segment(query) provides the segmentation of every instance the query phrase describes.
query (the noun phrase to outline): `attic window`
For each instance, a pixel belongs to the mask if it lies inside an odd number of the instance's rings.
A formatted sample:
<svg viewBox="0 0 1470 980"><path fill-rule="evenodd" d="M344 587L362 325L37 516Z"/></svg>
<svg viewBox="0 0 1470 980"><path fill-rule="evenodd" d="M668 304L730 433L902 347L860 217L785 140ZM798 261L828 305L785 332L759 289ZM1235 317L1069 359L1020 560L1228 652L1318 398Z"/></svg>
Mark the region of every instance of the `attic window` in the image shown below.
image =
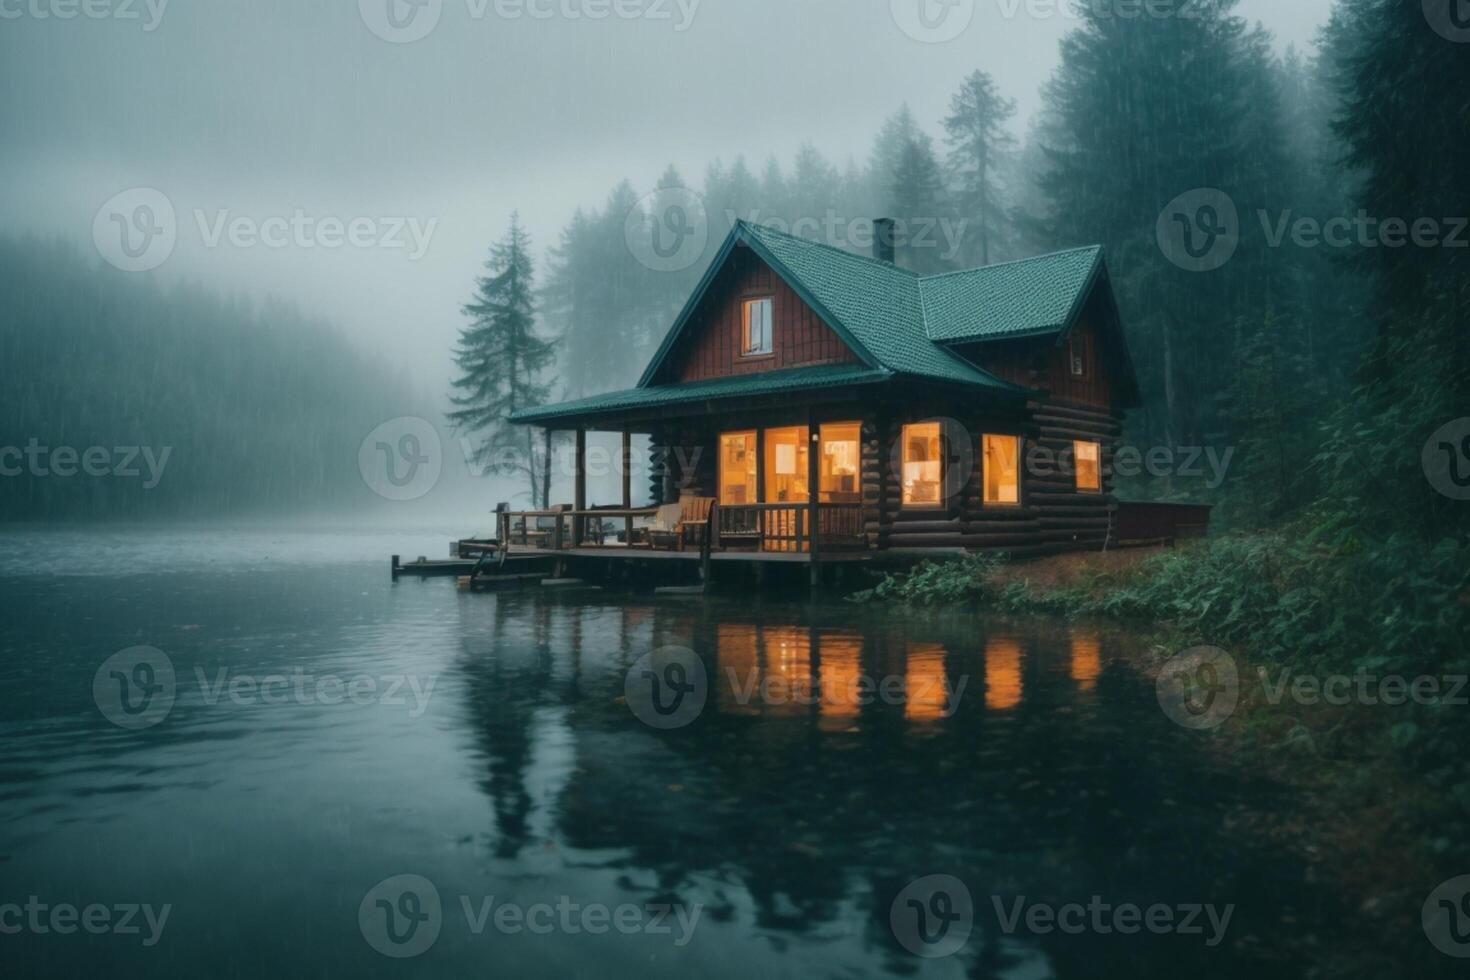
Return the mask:
<svg viewBox="0 0 1470 980"><path fill-rule="evenodd" d="M1074 334L1069 340L1069 356L1070 372L1073 377L1084 378L1088 375L1088 337Z"/></svg>
<svg viewBox="0 0 1470 980"><path fill-rule="evenodd" d="M745 301L743 309L742 356L749 357L772 354L773 298L767 297Z"/></svg>

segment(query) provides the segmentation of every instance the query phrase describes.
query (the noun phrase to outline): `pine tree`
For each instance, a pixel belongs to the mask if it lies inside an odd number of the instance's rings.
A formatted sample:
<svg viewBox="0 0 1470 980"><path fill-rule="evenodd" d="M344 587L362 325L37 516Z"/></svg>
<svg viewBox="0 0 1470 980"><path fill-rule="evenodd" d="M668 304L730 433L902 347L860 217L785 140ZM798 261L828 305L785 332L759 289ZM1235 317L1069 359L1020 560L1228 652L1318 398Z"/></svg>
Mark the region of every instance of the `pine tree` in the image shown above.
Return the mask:
<svg viewBox="0 0 1470 980"><path fill-rule="evenodd" d="M1004 208L1001 199L1000 175L1015 147L1015 139L1005 127L1016 112L1016 100L1003 98L988 72L977 70L966 78L951 102L951 112L944 122L951 151L947 162L956 182L955 202L959 213L969 220L971 248L966 249L967 265L992 263L992 246L1003 246L1007 236Z"/></svg>
<svg viewBox="0 0 1470 980"><path fill-rule="evenodd" d="M537 334L534 305L534 274L530 237L521 227L518 214L513 214L507 236L492 248L486 275L478 277L475 297L461 309L471 323L462 329L454 357L462 375L451 383L455 391L449 399L455 408L447 417L458 432L482 437L471 460L489 472L525 474L528 479L532 506L544 506L550 460L537 458L530 427L511 426L507 418L517 411L545 404L551 390L544 374L554 361L556 345Z"/></svg>
<svg viewBox="0 0 1470 980"><path fill-rule="evenodd" d="M949 267L944 257L947 244L939 221L949 217L942 172L929 135L920 133L903 147L891 180L889 196L893 204L892 216L902 222L908 233L900 235L900 253L906 266L916 271L926 273L943 271Z"/></svg>

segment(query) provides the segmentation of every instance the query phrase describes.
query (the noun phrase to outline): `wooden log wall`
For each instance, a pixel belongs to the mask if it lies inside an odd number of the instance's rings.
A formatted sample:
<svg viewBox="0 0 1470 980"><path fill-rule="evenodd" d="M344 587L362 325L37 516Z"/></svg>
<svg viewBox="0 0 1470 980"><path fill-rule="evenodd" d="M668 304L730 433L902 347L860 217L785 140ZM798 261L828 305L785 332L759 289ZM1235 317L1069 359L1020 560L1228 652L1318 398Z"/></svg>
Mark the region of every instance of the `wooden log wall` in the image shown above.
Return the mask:
<svg viewBox="0 0 1470 980"><path fill-rule="evenodd" d="M1022 557L1101 548L1107 537L1113 508L1111 465L1121 431L1121 417L1109 411L1075 402L1048 400L1029 402L1024 413L1006 417L974 415L960 419L975 445L965 448L975 462L969 478L942 508L905 510L902 506L901 474L895 456L904 423L941 414L894 410L878 422L879 446L865 445L864 484L878 491L870 496L877 511L877 544L878 548L996 550ZM1022 443L1020 504L1015 506L985 506L980 437L985 433L1021 435ZM1101 445L1102 492L1077 492L1071 458L1074 440L1095 441ZM1032 446L1046 450L1049 471L1033 473L1026 466Z"/></svg>
<svg viewBox="0 0 1470 980"><path fill-rule="evenodd" d="M1083 550L1100 550L1107 540L1116 501L1112 494L1112 466L1121 435L1122 421L1119 413L1078 402L1051 399L1029 405L1036 427L1035 444L1050 453L1051 473L1026 473L1023 497L1036 514L1039 531L1035 553L1042 554ZM1071 460L1074 441L1093 441L1100 444L1101 492L1078 492L1073 467L1056 464Z"/></svg>

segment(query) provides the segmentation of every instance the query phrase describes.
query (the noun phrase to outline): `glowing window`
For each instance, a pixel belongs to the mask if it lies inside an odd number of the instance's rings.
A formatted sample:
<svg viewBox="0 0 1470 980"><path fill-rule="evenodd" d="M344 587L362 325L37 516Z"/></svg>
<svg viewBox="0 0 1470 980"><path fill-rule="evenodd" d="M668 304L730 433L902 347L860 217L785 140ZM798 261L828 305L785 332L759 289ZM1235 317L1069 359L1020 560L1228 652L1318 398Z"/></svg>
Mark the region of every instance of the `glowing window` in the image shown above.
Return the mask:
<svg viewBox="0 0 1470 980"><path fill-rule="evenodd" d="M765 433L765 498L768 503L804 503L808 501L809 429L802 427L767 429Z"/></svg>
<svg viewBox="0 0 1470 980"><path fill-rule="evenodd" d="M1101 492L1100 444L1096 442L1076 441L1074 445L1076 489L1085 492Z"/></svg>
<svg viewBox="0 0 1470 980"><path fill-rule="evenodd" d="M861 460L861 423L823 424L820 428L820 462L819 499L825 503L858 503L861 498L860 476Z"/></svg>
<svg viewBox="0 0 1470 980"><path fill-rule="evenodd" d="M1019 436L987 435L982 436L984 496L984 503L988 505L1015 505L1019 503Z"/></svg>
<svg viewBox="0 0 1470 980"><path fill-rule="evenodd" d="M754 432L723 433L720 438L719 471L719 501L727 505L750 504L757 502L757 467L756 436Z"/></svg>
<svg viewBox="0 0 1470 980"><path fill-rule="evenodd" d="M941 426L938 422L907 425L902 429L902 504L909 507L939 507L942 502Z"/></svg>
<svg viewBox="0 0 1470 980"><path fill-rule="evenodd" d="M743 306L744 311L743 322L742 356L768 355L772 353L773 301L770 297L746 301Z"/></svg>

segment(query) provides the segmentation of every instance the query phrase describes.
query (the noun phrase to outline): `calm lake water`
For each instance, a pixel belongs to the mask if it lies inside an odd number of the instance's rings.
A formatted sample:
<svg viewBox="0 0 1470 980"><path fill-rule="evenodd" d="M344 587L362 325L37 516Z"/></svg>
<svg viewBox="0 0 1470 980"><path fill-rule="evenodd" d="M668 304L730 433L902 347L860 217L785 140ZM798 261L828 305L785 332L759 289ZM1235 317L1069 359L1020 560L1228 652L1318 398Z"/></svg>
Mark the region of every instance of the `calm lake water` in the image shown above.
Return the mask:
<svg viewBox="0 0 1470 980"><path fill-rule="evenodd" d="M1249 814L1293 805L1282 789L1226 766L1161 712L1151 683L1122 662L1130 636L1084 626L749 596L706 600L599 593L463 595L451 579L390 582L387 555L442 555L451 532L378 535L196 530L0 534L0 726L6 748L0 770L0 902L23 906L0 921L26 927L0 937L6 975L215 976L860 976L881 973L987 977L1302 977L1304 966L1278 941L1285 930L1337 943L1338 896L1310 885L1292 857L1234 828ZM641 657L673 646L693 651L705 671L703 706L684 727L658 729L640 720ZM1137 908L1199 932L1152 931L1114 913ZM662 653L654 677L695 687L697 670L668 674ZM94 917L97 935L66 918L65 906ZM1200 904L1231 914L1222 936Z"/></svg>

